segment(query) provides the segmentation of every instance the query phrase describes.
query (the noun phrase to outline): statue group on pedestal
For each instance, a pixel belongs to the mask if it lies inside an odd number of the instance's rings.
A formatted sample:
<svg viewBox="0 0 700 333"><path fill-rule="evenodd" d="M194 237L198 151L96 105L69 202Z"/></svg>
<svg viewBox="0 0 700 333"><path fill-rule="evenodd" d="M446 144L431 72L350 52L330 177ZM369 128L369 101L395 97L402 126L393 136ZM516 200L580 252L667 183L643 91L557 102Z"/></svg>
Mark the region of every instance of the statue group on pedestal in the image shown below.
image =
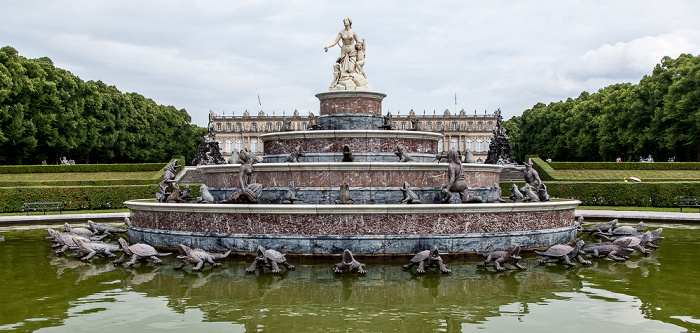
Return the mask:
<svg viewBox="0 0 700 333"><path fill-rule="evenodd" d="M221 164L225 164L226 162L220 151L219 143L216 139L213 127L210 127L208 132L198 146L198 150L197 155L193 158L192 163L194 165L204 165Z"/></svg>
<svg viewBox="0 0 700 333"><path fill-rule="evenodd" d="M361 41L357 34L352 28L352 21L348 16L343 20L345 28L339 32L334 41L324 48L325 51L342 41L340 57L338 57L334 66L334 78L329 88L330 91L339 90L361 90L368 91L373 89L368 82L364 70L366 46L364 38Z"/></svg>
<svg viewBox="0 0 700 333"><path fill-rule="evenodd" d="M512 164L517 164L513 155L512 154L511 144L509 138L506 134L506 129L502 125L502 118L500 109L495 112L497 119L496 127L493 132L494 135L489 145L489 151L485 164L497 164L501 165Z"/></svg>

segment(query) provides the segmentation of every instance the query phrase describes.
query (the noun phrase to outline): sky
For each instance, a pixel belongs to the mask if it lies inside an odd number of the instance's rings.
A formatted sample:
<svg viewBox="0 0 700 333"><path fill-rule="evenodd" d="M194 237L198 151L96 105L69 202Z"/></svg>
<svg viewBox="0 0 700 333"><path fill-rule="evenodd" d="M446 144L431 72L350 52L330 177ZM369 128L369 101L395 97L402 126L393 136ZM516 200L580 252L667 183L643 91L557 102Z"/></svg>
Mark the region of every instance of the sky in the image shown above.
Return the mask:
<svg viewBox="0 0 700 333"><path fill-rule="evenodd" d="M260 109L269 114L318 113L319 102L315 94L326 91L333 78L332 65L341 52L338 46L323 52L343 28L343 18L350 17L360 38L366 40L366 62L364 70L374 91L386 93L382 110L405 115L412 109L418 114L466 111L481 114L501 109L504 120L519 115L539 102L546 104L577 96L583 91L594 92L614 83L638 83L665 55L674 58L683 53L700 54L700 1L694 0L477 1L289 1L65 0L1 0L0 46L12 46L25 58L49 57L57 67L65 69L84 80L100 80L125 92L136 92L161 104L187 110L195 124L207 127L209 111L222 115L241 115L246 110L256 115Z"/></svg>

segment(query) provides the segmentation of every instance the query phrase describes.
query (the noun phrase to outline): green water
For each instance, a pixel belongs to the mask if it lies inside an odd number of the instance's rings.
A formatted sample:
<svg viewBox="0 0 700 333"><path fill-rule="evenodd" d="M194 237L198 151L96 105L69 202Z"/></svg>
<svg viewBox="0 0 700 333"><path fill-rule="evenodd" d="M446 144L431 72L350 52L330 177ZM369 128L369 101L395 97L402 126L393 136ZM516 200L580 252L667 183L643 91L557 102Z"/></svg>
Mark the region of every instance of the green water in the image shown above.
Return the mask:
<svg viewBox="0 0 700 333"><path fill-rule="evenodd" d="M528 270L496 273L492 269L476 269L477 259L446 262L453 272L450 276L431 272L422 276L401 270L403 263L368 265L368 276L332 274L332 263L297 265L297 269L277 276L267 273L246 275L247 263L237 260L223 261L223 266L194 273L188 267L178 272L172 269L178 261L165 256L164 265L140 264L133 268L114 267L109 259L98 258L86 264L71 257L55 255L44 237L48 235L44 229L0 228L0 234L7 239L0 243L0 330L55 332L203 331L248 332L466 332L477 330L499 332L666 332L700 331L700 290L697 263L700 245L700 226L674 224L648 225L652 228L664 226L662 247L646 257L635 252L629 261L620 263L599 259L590 266L567 269L562 266L536 264L537 256L526 256L521 262Z"/></svg>

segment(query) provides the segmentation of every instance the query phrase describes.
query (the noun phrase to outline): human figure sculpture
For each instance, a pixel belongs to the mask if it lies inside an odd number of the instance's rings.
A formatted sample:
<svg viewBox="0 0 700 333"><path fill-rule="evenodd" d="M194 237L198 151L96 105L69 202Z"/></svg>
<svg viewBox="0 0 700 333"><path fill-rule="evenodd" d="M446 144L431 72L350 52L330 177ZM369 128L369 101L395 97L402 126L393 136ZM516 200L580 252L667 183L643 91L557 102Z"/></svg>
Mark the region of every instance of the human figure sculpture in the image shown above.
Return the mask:
<svg viewBox="0 0 700 333"><path fill-rule="evenodd" d="M530 199L529 201L549 201L549 196L546 191L546 187L542 182L537 171L532 167L533 163L530 158L525 165L526 168L524 172L524 179L526 183L520 190L523 194L534 193L534 196L537 200Z"/></svg>
<svg viewBox="0 0 700 333"><path fill-rule="evenodd" d="M229 197L225 202L244 202L257 203L259 195L262 193L262 185L255 182L253 171L253 164L257 161L251 156L249 151L246 149L239 153L239 159L241 163L239 170L239 177L238 187Z"/></svg>
<svg viewBox="0 0 700 333"><path fill-rule="evenodd" d="M334 77L333 81L329 87L329 90L334 90L334 89L338 84L341 77L341 73L340 66L341 65L337 64L333 66L334 70Z"/></svg>
<svg viewBox="0 0 700 333"><path fill-rule="evenodd" d="M176 175L176 170L181 166L177 164L178 160L176 159L171 162L167 164L164 170L163 180L159 184L159 188L160 192L155 195L158 202L166 202L169 196L175 191L176 183L175 179Z"/></svg>
<svg viewBox="0 0 700 333"><path fill-rule="evenodd" d="M330 48L342 41L340 56L337 58L338 68L334 67L334 81L329 88L329 90L371 90L371 85L367 82L363 67L365 63L365 55L364 40L360 40L357 34L352 28L352 21L348 16L343 20L345 28L339 32L333 42L323 48L326 53ZM358 60L359 62L359 73L358 70Z"/></svg>
<svg viewBox="0 0 700 333"><path fill-rule="evenodd" d="M339 32L334 41L325 47L323 51L327 52L329 48L335 46L338 42L342 40L341 53L337 61L341 66L342 72L354 72L357 59L357 50L354 42L361 43L361 42L356 32L352 28L352 20L347 16L343 21L345 28Z"/></svg>
<svg viewBox="0 0 700 333"><path fill-rule="evenodd" d="M459 157L459 153L455 150L450 150L447 154L448 164L448 183L444 185L441 191L443 195L443 202L447 203L450 200L452 192L459 193L462 203L479 203L484 201L480 197L476 196L470 197L468 193L468 185L465 178L461 161Z"/></svg>
<svg viewBox="0 0 700 333"><path fill-rule="evenodd" d="M363 67L365 63L365 41L363 38L362 42L358 42L356 45L357 55L356 68L356 72L360 74L365 78L367 77L363 69Z"/></svg>

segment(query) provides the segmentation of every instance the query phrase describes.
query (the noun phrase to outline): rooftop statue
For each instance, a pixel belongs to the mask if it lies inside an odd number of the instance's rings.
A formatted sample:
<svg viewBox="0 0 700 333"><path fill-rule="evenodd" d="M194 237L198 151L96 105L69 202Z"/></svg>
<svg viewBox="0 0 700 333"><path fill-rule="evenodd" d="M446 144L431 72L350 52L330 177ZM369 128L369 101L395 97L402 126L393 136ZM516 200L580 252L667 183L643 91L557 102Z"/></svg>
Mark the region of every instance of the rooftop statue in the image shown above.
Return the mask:
<svg viewBox="0 0 700 333"><path fill-rule="evenodd" d="M365 57L366 47L365 40L360 40L357 34L352 28L352 21L348 16L343 20L345 28L339 32L334 41L323 48L327 52L329 48L333 47L342 40L340 57L336 58L337 65L334 65L334 80L329 88L330 91L337 90L361 90L368 91L373 89L368 82L363 67L365 63Z"/></svg>

